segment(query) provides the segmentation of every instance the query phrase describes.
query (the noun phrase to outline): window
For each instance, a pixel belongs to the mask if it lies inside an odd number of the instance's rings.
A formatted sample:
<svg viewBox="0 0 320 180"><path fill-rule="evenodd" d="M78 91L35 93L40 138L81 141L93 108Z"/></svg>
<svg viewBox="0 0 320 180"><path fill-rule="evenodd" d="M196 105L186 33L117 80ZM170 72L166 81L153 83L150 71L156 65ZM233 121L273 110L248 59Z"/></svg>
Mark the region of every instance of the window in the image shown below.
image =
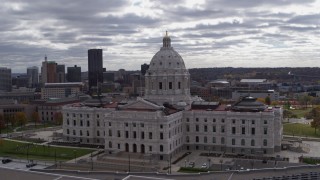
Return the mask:
<svg viewBox="0 0 320 180"><path fill-rule="evenodd" d="M161 123L160 128L161 129L163 129L163 125Z"/></svg>
<svg viewBox="0 0 320 180"><path fill-rule="evenodd" d="M268 123L267 120L264 120L264 124L267 124Z"/></svg>
<svg viewBox="0 0 320 180"><path fill-rule="evenodd" d="M232 123L235 124L235 119L232 119Z"/></svg>
<svg viewBox="0 0 320 180"><path fill-rule="evenodd" d="M118 144L118 149L120 149L120 144Z"/></svg>
<svg viewBox="0 0 320 180"><path fill-rule="evenodd" d="M76 135L76 131L74 129L73 131L73 135Z"/></svg>
<svg viewBox="0 0 320 180"><path fill-rule="evenodd" d="M212 126L212 131L215 132L216 132L216 126Z"/></svg>
<svg viewBox="0 0 320 180"><path fill-rule="evenodd" d="M199 130L199 125L196 125L196 132L200 131Z"/></svg>
<svg viewBox="0 0 320 180"><path fill-rule="evenodd" d="M265 138L263 141L263 146L267 146L267 140Z"/></svg>
<svg viewBox="0 0 320 180"><path fill-rule="evenodd" d="M99 118L99 114L97 114L97 118Z"/></svg>
<svg viewBox="0 0 320 180"><path fill-rule="evenodd" d="M207 118L204 118L204 122L207 122Z"/></svg>
<svg viewBox="0 0 320 180"><path fill-rule="evenodd" d="M189 118L186 118L186 122L189 122Z"/></svg>
<svg viewBox="0 0 320 180"><path fill-rule="evenodd" d="M160 132L160 139L163 139L163 132Z"/></svg>
<svg viewBox="0 0 320 180"><path fill-rule="evenodd" d="M80 132L80 136L84 135L83 134L81 129Z"/></svg>
<svg viewBox="0 0 320 180"><path fill-rule="evenodd" d="M199 138L200 137L196 136L196 142L199 142Z"/></svg>
<svg viewBox="0 0 320 180"><path fill-rule="evenodd" d="M190 127L187 123L186 127L186 131L189 132L190 131Z"/></svg>
<svg viewBox="0 0 320 180"><path fill-rule="evenodd" d="M100 121L97 121L97 125L99 128L100 124Z"/></svg>
<svg viewBox="0 0 320 180"><path fill-rule="evenodd" d="M241 139L241 145L244 146L245 146L245 140L243 139Z"/></svg>
<svg viewBox="0 0 320 180"><path fill-rule="evenodd" d="M149 151L152 152L152 146L149 146Z"/></svg>
<svg viewBox="0 0 320 180"><path fill-rule="evenodd" d="M181 89L181 82L178 82L178 89Z"/></svg>
<svg viewBox="0 0 320 180"><path fill-rule="evenodd" d="M199 118L196 118L196 122L200 121L199 120Z"/></svg>
<svg viewBox="0 0 320 180"><path fill-rule="evenodd" d="M204 139L204 143L207 143L207 137L205 135Z"/></svg>
<svg viewBox="0 0 320 180"><path fill-rule="evenodd" d="M142 123L141 122L140 127L144 127L144 123Z"/></svg>
<svg viewBox="0 0 320 180"><path fill-rule="evenodd" d="M125 123L125 126L128 127L128 123Z"/></svg>
<svg viewBox="0 0 320 180"><path fill-rule="evenodd" d="M90 127L90 121L87 121L87 127Z"/></svg>
<svg viewBox="0 0 320 180"><path fill-rule="evenodd" d="M225 140L224 137L221 137L221 144L225 144Z"/></svg>
<svg viewBox="0 0 320 180"><path fill-rule="evenodd" d="M163 145L160 145L160 152L163 152Z"/></svg>
<svg viewBox="0 0 320 180"><path fill-rule="evenodd" d="M80 125L82 128L83 124L83 121L81 119L80 121Z"/></svg>
<svg viewBox="0 0 320 180"><path fill-rule="evenodd" d="M100 136L100 131L97 131L97 136Z"/></svg>
<svg viewBox="0 0 320 180"><path fill-rule="evenodd" d="M189 136L186 136L186 142L189 143L190 141Z"/></svg>
<svg viewBox="0 0 320 180"><path fill-rule="evenodd" d="M136 131L133 131L133 138L137 138L137 136Z"/></svg>
<svg viewBox="0 0 320 180"><path fill-rule="evenodd" d="M109 141L109 148L112 148L112 143L113 142Z"/></svg>
<svg viewBox="0 0 320 180"><path fill-rule="evenodd" d="M245 127L242 127L242 133L244 136L245 132Z"/></svg>
<svg viewBox="0 0 320 180"><path fill-rule="evenodd" d="M236 134L236 127L232 127L232 134Z"/></svg>
<svg viewBox="0 0 320 180"><path fill-rule="evenodd" d="M159 89L162 89L162 82L159 82Z"/></svg>
<svg viewBox="0 0 320 180"><path fill-rule="evenodd" d="M113 130L109 129L109 137L112 137L112 131Z"/></svg>
<svg viewBox="0 0 320 180"><path fill-rule="evenodd" d="M226 121L223 119L221 119L221 122L224 123Z"/></svg>
<svg viewBox="0 0 320 180"><path fill-rule="evenodd" d="M73 125L76 126L76 120L73 120Z"/></svg>
<svg viewBox="0 0 320 180"><path fill-rule="evenodd" d="M216 143L216 137L213 137L212 139L212 143Z"/></svg>
<svg viewBox="0 0 320 180"><path fill-rule="evenodd" d="M88 130L87 132L87 136L89 136L90 135Z"/></svg>
<svg viewBox="0 0 320 180"><path fill-rule="evenodd" d="M88 119L90 117L88 113L87 116Z"/></svg>
<svg viewBox="0 0 320 180"><path fill-rule="evenodd" d="M252 120L251 123L254 124L255 124L255 120Z"/></svg>
<svg viewBox="0 0 320 180"><path fill-rule="evenodd" d="M125 131L125 137L128 138L129 138L129 132L127 131Z"/></svg>
<svg viewBox="0 0 320 180"><path fill-rule="evenodd" d="M232 145L235 145L235 139L232 139Z"/></svg>
<svg viewBox="0 0 320 180"><path fill-rule="evenodd" d="M204 132L207 132L208 130L207 125L204 125Z"/></svg>
<svg viewBox="0 0 320 180"><path fill-rule="evenodd" d="M110 125L108 126L112 126L111 122L107 123Z"/></svg>
<svg viewBox="0 0 320 180"><path fill-rule="evenodd" d="M142 139L146 138L144 136L144 132L141 132L141 139Z"/></svg>
<svg viewBox="0 0 320 180"><path fill-rule="evenodd" d="M255 141L253 140L251 140L251 146L255 146Z"/></svg>
<svg viewBox="0 0 320 180"><path fill-rule="evenodd" d="M69 125L69 119L67 119L67 125Z"/></svg>
<svg viewBox="0 0 320 180"><path fill-rule="evenodd" d="M216 121L215 117L212 122L215 123Z"/></svg>
<svg viewBox="0 0 320 180"><path fill-rule="evenodd" d="M172 82L169 82L169 89L172 89Z"/></svg>
<svg viewBox="0 0 320 180"><path fill-rule="evenodd" d="M255 135L255 128L251 128L251 134L254 135Z"/></svg>
<svg viewBox="0 0 320 180"><path fill-rule="evenodd" d="M225 130L224 126L221 126L221 133L224 133L225 131Z"/></svg>
<svg viewBox="0 0 320 180"><path fill-rule="evenodd" d="M267 127L264 127L264 134L267 135L268 129Z"/></svg>
<svg viewBox="0 0 320 180"><path fill-rule="evenodd" d="M67 134L69 134L70 133L68 128L67 130Z"/></svg>
<svg viewBox="0 0 320 180"><path fill-rule="evenodd" d="M133 123L133 127L136 127L136 123Z"/></svg>
<svg viewBox="0 0 320 180"><path fill-rule="evenodd" d="M121 133L119 129L117 132L117 137L121 137Z"/></svg>
<svg viewBox="0 0 320 180"><path fill-rule="evenodd" d="M149 132L149 139L152 139L152 132Z"/></svg>

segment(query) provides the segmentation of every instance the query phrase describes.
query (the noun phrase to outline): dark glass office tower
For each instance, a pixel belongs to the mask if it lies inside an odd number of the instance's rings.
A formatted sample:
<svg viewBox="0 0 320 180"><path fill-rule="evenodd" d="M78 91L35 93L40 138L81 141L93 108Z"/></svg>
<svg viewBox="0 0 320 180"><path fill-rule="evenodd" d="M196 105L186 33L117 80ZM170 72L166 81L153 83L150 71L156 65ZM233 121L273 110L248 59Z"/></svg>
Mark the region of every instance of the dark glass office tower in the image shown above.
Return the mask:
<svg viewBox="0 0 320 180"><path fill-rule="evenodd" d="M88 52L88 71L89 87L89 91L93 91L93 89L96 89L98 85L98 83L103 83L103 50L101 49L89 49Z"/></svg>

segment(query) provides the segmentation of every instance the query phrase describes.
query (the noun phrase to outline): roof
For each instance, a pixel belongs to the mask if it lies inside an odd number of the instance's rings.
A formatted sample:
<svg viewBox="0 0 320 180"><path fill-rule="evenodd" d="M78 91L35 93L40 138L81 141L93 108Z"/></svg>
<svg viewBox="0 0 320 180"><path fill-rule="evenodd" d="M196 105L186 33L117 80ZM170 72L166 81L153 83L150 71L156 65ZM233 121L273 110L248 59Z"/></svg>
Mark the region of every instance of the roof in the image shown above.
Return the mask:
<svg viewBox="0 0 320 180"><path fill-rule="evenodd" d="M266 105L261 102L257 101L256 102L256 98L250 97L244 97L239 101L235 103L232 107L232 110L237 111L264 111L267 107Z"/></svg>
<svg viewBox="0 0 320 180"><path fill-rule="evenodd" d="M262 83L268 81L265 79L241 79L240 82L243 83Z"/></svg>

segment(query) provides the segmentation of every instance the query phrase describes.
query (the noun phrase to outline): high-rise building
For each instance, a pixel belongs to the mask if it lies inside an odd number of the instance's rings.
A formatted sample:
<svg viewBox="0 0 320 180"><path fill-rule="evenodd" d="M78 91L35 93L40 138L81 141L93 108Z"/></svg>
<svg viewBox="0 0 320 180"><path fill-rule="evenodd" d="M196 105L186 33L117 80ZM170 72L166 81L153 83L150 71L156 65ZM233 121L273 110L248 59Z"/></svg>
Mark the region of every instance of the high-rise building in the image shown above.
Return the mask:
<svg viewBox="0 0 320 180"><path fill-rule="evenodd" d="M3 67L0 67L0 91L6 92L10 92L12 89L12 84L11 73L11 69Z"/></svg>
<svg viewBox="0 0 320 180"><path fill-rule="evenodd" d="M56 71L57 78L56 79L58 83L64 83L66 78L65 75L66 77L65 72L65 65L61 64L57 64Z"/></svg>
<svg viewBox="0 0 320 180"><path fill-rule="evenodd" d="M42 80L41 82L42 84L47 83L56 83L57 81L57 63L53 61L47 61L47 56L45 56L45 61L42 62L41 73Z"/></svg>
<svg viewBox="0 0 320 180"><path fill-rule="evenodd" d="M67 81L70 82L81 82L81 67L77 67L77 65L73 66L75 67L67 67Z"/></svg>
<svg viewBox="0 0 320 180"><path fill-rule="evenodd" d="M88 52L88 67L89 91L93 91L91 90L98 87L98 83L103 83L103 50L101 49L89 49Z"/></svg>
<svg viewBox="0 0 320 180"><path fill-rule="evenodd" d="M27 70L27 75L29 78L29 82L28 86L31 87L36 87L39 82L39 71L38 67L34 66L32 67L28 67Z"/></svg>
<svg viewBox="0 0 320 180"><path fill-rule="evenodd" d="M144 75L145 75L146 71L149 69L149 65L145 63L141 65L141 74Z"/></svg>

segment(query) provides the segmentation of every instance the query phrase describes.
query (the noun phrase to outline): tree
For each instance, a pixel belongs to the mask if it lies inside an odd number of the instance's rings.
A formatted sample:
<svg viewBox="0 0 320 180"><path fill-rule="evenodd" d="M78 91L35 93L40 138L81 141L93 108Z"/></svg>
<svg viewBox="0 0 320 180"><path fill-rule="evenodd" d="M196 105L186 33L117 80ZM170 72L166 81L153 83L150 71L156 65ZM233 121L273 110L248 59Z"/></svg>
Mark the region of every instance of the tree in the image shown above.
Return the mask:
<svg viewBox="0 0 320 180"><path fill-rule="evenodd" d="M269 96L266 96L265 101L265 102L267 105L271 105L271 100Z"/></svg>
<svg viewBox="0 0 320 180"><path fill-rule="evenodd" d="M311 103L312 97L306 94L304 95L299 97L298 100L301 105L304 105L305 108L307 108L309 103L310 101Z"/></svg>
<svg viewBox="0 0 320 180"><path fill-rule="evenodd" d="M62 125L63 120L63 116L61 112L56 112L54 115L54 120L57 125Z"/></svg>
<svg viewBox="0 0 320 180"><path fill-rule="evenodd" d="M27 122L26 114L23 112L18 112L15 114L15 118L19 125L22 126L26 124Z"/></svg>
<svg viewBox="0 0 320 180"><path fill-rule="evenodd" d="M311 123L311 127L315 128L315 133L316 135L316 130L320 128L320 109L319 107L317 108L313 108L312 111L309 112L309 116L312 117L313 121Z"/></svg>
<svg viewBox="0 0 320 180"><path fill-rule="evenodd" d="M34 123L35 127L36 129L36 123L39 122L40 122L40 118L38 112L34 111L32 114L32 120L33 120L35 124Z"/></svg>

